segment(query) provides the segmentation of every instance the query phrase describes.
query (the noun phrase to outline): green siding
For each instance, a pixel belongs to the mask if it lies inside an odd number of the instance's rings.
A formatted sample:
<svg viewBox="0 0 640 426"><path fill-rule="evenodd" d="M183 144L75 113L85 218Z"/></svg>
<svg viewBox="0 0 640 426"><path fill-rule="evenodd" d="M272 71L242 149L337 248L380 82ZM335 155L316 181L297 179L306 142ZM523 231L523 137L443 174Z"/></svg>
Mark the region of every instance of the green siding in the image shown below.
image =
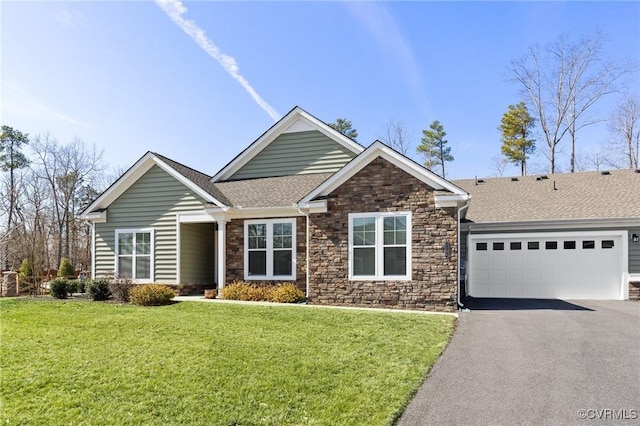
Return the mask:
<svg viewBox="0 0 640 426"><path fill-rule="evenodd" d="M507 234L514 233L533 232L538 233L555 232L606 231L628 231L629 238L628 243L628 254L629 274L640 274L640 243L633 243L631 240L631 236L634 232L640 234L640 228L572 228L563 230L553 229L547 229L532 231L524 231L520 230L512 231L477 231L473 232L473 235L501 233ZM466 244L467 232L463 232L461 238L464 238L465 246L462 252L462 258L467 259L468 254Z"/></svg>
<svg viewBox="0 0 640 426"><path fill-rule="evenodd" d="M230 180L294 175L300 174L334 172L338 170L353 158L355 154L338 143L318 131L306 131L280 135L232 176Z"/></svg>
<svg viewBox="0 0 640 426"><path fill-rule="evenodd" d="M180 232L180 267L181 271L180 282L186 284L214 284L214 224L199 224L182 224Z"/></svg>
<svg viewBox="0 0 640 426"><path fill-rule="evenodd" d="M96 237L95 258L96 276L113 274L115 267L115 229L153 228L155 239L155 281L171 284L176 283L177 252L176 247L176 215L182 211L201 210L206 202L173 177L158 167L154 166L107 208L107 223L96 223Z"/></svg>

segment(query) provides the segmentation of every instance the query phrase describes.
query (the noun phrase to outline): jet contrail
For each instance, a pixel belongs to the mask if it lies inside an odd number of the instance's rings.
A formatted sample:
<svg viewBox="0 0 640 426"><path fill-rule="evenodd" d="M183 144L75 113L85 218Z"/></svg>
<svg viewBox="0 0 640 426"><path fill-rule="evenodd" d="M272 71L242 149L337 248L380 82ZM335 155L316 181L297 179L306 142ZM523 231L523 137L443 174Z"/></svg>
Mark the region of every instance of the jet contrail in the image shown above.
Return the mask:
<svg viewBox="0 0 640 426"><path fill-rule="evenodd" d="M259 106L275 121L280 119L281 115L262 98L239 72L239 68L234 57L222 53L216 45L207 38L205 31L201 28L193 21L184 19L183 16L187 11L186 7L178 0L156 0L156 4L166 13L168 17L184 31L188 35L207 53L221 65L225 70L229 74L245 89Z"/></svg>

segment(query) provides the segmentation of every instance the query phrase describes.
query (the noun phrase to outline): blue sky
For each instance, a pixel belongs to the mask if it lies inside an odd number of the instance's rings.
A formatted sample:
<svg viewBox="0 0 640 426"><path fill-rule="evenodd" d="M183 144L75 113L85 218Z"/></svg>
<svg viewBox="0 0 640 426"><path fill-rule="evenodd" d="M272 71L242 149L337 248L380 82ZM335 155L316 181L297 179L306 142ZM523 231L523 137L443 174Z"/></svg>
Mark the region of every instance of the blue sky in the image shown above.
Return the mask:
<svg viewBox="0 0 640 426"><path fill-rule="evenodd" d="M359 132L358 141L366 146L383 135L388 120L403 120L415 146L420 142L421 132L436 118L444 125L455 161L448 166L447 178L485 177L494 173L491 158L499 154L500 136L497 128L508 105L519 102L519 87L508 81L510 60L523 56L531 44L551 42L563 33L575 39L599 29L607 34L606 55L640 61L640 2L185 2L177 15L153 2L0 2L1 23L1 121L31 135L48 131L62 143L77 137L104 150L104 159L113 167L128 167L150 149L212 175L274 123L274 116L283 115L297 104L326 123L346 116ZM605 125L586 127L579 139L584 151L595 149L609 137ZM209 47L199 44L179 26L179 19L193 21L189 30L203 29ZM627 77L627 87L639 93L640 70ZM593 112L606 115L616 100L612 97ZM566 148L561 154L560 167L567 169ZM514 165L505 173L515 175L520 171ZM531 163L547 164L540 155ZM413 149L409 155L420 161Z"/></svg>

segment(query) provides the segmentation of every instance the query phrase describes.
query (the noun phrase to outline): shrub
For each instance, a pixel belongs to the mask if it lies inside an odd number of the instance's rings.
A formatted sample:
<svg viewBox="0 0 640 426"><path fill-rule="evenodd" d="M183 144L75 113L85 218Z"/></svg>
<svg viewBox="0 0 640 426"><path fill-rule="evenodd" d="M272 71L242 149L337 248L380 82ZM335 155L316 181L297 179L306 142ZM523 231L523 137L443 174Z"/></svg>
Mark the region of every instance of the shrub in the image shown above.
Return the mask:
<svg viewBox="0 0 640 426"><path fill-rule="evenodd" d="M58 271L58 276L61 277L65 277L67 276L74 275L74 269L69 259L65 257L63 257L60 262L59 268Z"/></svg>
<svg viewBox="0 0 640 426"><path fill-rule="evenodd" d="M277 285L261 284L251 284L241 281L235 281L224 287L221 292L224 299L232 300L251 301L266 301L282 303L295 303L303 301L305 297L304 293L297 288L293 283L286 283Z"/></svg>
<svg viewBox="0 0 640 426"><path fill-rule="evenodd" d="M174 290L170 286L159 284L147 284L136 286L130 290L130 299L132 303L143 306L160 306L169 304L175 296Z"/></svg>
<svg viewBox="0 0 640 426"><path fill-rule="evenodd" d="M67 283L67 291L69 294L70 295L74 293L78 292L79 284L76 280L68 280Z"/></svg>
<svg viewBox="0 0 640 426"><path fill-rule="evenodd" d="M57 278L49 283L49 290L51 295L55 298L62 299L66 299L68 295L68 281L64 278Z"/></svg>
<svg viewBox="0 0 640 426"><path fill-rule="evenodd" d="M122 278L110 282L108 287L114 299L120 302L127 303L130 301L130 292L136 285L131 282L131 279L126 278Z"/></svg>
<svg viewBox="0 0 640 426"><path fill-rule="evenodd" d="M268 295L268 300L272 302L283 303L297 303L301 302L305 300L305 294L292 283L284 283L271 288Z"/></svg>
<svg viewBox="0 0 640 426"><path fill-rule="evenodd" d="M96 279L90 281L87 286L87 291L94 301L107 300L111 294L109 288L109 281L106 279Z"/></svg>
<svg viewBox="0 0 640 426"><path fill-rule="evenodd" d="M33 269L31 260L29 258L25 258L22 262L18 271L20 277L25 279L31 277L33 274Z"/></svg>

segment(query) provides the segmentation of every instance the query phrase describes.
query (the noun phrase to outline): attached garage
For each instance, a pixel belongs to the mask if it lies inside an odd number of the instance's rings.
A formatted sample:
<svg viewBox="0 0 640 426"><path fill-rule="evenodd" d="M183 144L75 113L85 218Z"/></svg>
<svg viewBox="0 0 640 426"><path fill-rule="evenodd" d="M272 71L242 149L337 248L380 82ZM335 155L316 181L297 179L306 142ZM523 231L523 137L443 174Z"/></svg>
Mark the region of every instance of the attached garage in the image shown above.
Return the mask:
<svg viewBox="0 0 640 426"><path fill-rule="evenodd" d="M628 272L628 231L593 231L589 232L563 232L500 234L472 234L468 235L467 287L468 295L475 297L563 299L625 299L627 294Z"/></svg>

